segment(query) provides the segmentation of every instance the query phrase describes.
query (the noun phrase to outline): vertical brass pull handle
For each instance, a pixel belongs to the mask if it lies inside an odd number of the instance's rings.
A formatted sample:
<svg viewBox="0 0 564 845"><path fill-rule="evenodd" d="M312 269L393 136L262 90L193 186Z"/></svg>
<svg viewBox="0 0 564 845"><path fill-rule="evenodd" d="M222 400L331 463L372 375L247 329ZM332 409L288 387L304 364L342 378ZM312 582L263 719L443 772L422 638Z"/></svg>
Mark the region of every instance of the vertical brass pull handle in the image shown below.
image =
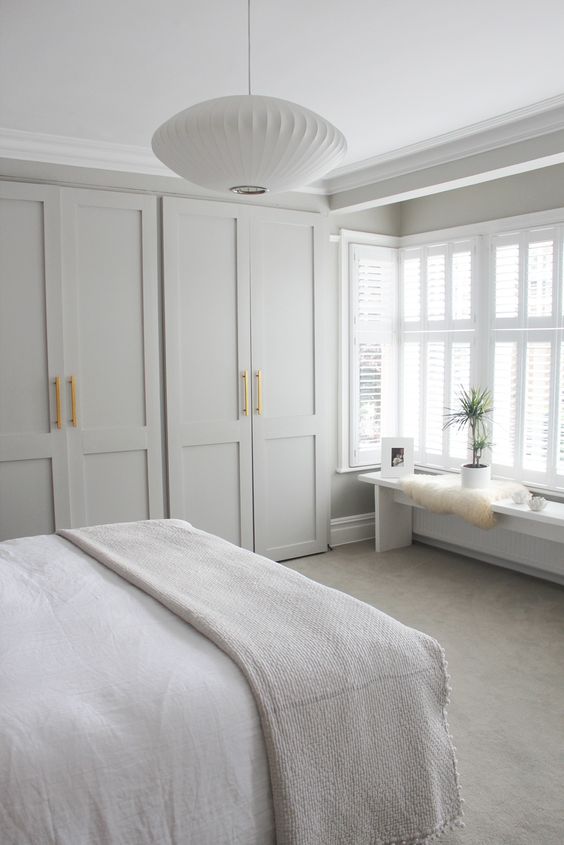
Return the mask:
<svg viewBox="0 0 564 845"><path fill-rule="evenodd" d="M257 385L257 411L258 415L263 415L263 406L262 383L262 370L260 369L256 371Z"/></svg>
<svg viewBox="0 0 564 845"><path fill-rule="evenodd" d="M77 410L77 381L76 376L72 375L70 379L71 391L71 421L73 427L78 427Z"/></svg>
<svg viewBox="0 0 564 845"><path fill-rule="evenodd" d="M248 370L246 370L242 373L242 377L244 385L244 410L243 412L245 416L249 416L249 387Z"/></svg>
<svg viewBox="0 0 564 845"><path fill-rule="evenodd" d="M61 380L60 376L55 377L56 399L56 424L58 429L62 429L62 415L61 392Z"/></svg>

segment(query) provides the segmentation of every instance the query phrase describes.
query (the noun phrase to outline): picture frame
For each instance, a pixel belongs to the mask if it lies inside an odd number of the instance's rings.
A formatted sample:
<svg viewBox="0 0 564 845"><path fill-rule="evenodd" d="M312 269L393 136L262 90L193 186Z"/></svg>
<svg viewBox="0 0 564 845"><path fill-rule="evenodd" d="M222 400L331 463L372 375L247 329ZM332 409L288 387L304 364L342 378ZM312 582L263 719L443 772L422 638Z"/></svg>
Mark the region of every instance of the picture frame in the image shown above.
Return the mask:
<svg viewBox="0 0 564 845"><path fill-rule="evenodd" d="M398 478L414 473L414 442L413 438L405 437L382 437L381 444L381 478Z"/></svg>

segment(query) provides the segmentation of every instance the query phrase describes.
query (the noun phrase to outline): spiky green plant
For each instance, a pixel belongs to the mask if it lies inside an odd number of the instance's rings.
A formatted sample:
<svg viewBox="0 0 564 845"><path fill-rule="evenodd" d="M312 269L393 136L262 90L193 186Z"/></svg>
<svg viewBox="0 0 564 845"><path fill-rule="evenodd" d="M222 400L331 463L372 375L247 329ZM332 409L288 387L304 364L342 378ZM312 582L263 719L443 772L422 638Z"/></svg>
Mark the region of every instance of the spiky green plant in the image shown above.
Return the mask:
<svg viewBox="0 0 564 845"><path fill-rule="evenodd" d="M455 427L458 431L468 427L469 437L469 443L472 453L472 467L479 467L481 463L481 458L484 450L492 445L488 435L488 425L492 420L490 416L493 410L493 400L491 392L487 388L473 387L467 389L461 386L458 396L458 408L449 408L445 414L445 422L443 428Z"/></svg>

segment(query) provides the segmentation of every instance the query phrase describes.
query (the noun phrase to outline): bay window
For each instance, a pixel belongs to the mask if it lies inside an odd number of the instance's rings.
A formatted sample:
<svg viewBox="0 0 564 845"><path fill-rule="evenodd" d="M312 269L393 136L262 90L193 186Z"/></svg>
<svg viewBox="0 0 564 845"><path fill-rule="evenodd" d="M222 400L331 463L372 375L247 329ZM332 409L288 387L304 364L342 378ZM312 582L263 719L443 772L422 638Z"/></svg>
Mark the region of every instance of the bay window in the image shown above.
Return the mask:
<svg viewBox="0 0 564 845"><path fill-rule="evenodd" d="M378 464L381 435L413 436L416 465L430 468L457 469L468 457L466 432L443 428L445 411L455 406L461 387L488 387L493 393L492 455L493 474L556 490L564 490L564 226L559 224L507 230L505 220L480 227L465 227L463 236L425 243L421 237L398 239L398 247L352 242L350 232L343 264L347 332L343 349L349 450L341 466L364 468Z"/></svg>

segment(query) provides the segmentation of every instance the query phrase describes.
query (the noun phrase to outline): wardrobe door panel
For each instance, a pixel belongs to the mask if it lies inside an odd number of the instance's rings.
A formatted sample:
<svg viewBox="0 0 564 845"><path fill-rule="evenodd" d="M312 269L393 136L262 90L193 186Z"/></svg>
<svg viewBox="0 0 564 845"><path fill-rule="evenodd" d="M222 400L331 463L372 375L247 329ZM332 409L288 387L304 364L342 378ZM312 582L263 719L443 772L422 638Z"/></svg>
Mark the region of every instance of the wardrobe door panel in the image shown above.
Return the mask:
<svg viewBox="0 0 564 845"><path fill-rule="evenodd" d="M161 517L163 512L158 321L159 317L158 291L156 202L153 198L98 191L64 190L63 195L63 257L67 362L67 397L72 406L72 389L68 381L72 375L76 380L75 424L70 421L71 495L73 525L82 525Z"/></svg>
<svg viewBox="0 0 564 845"><path fill-rule="evenodd" d="M266 442L264 450L265 465L263 469L268 495L267 524L265 533L268 538L269 548L295 547L305 542L315 543L317 537L316 514L316 500L312 493L315 488L316 460L315 450L316 446L314 435L290 437L272 438Z"/></svg>
<svg viewBox="0 0 564 845"><path fill-rule="evenodd" d="M0 433L0 539L50 532L69 523L70 516L62 380L64 375L59 233L59 192L55 188L30 184L0 183L0 190ZM58 403L55 380L61 378Z"/></svg>
<svg viewBox="0 0 564 845"><path fill-rule="evenodd" d="M86 454L84 458L84 480L87 516L91 524L104 524L114 522L124 522L150 518L148 490L147 455L146 450L107 453L101 452Z"/></svg>
<svg viewBox="0 0 564 845"><path fill-rule="evenodd" d="M250 392L250 357L248 235L248 217L246 210L234 205L165 198L163 202L167 418L168 430L168 467L171 516L186 519L194 525L247 548L253 548ZM245 371L248 376L249 415L245 413Z"/></svg>
<svg viewBox="0 0 564 845"><path fill-rule="evenodd" d="M52 533L55 529L52 458L28 458L20 461L0 461L0 539L5 540L23 536Z"/></svg>
<svg viewBox="0 0 564 845"><path fill-rule="evenodd" d="M137 208L105 208L77 205L75 211L78 242L76 251L77 321L81 384L81 417L83 430L131 427L144 427L146 423L143 321L142 211Z"/></svg>
<svg viewBox="0 0 564 845"><path fill-rule="evenodd" d="M260 262L257 283L261 286L262 311L257 316L260 324L253 323L255 335L259 334L263 340L260 359L254 362L264 370L265 388L268 393L268 415L273 418L315 415L315 345L313 248L313 228L308 225L262 220L255 227L257 239L256 249L260 251Z"/></svg>
<svg viewBox="0 0 564 845"><path fill-rule="evenodd" d="M182 469L187 511L190 515L190 521L200 529L216 534L237 545L242 545L241 520L239 443L218 443L202 445L185 446L182 451Z"/></svg>
<svg viewBox="0 0 564 845"><path fill-rule="evenodd" d="M201 216L188 214L179 218L178 264L181 269L178 302L180 357L187 380L182 396L182 423L189 424L213 420L235 421L239 414L237 308L237 233L238 221L234 218Z"/></svg>
<svg viewBox="0 0 564 845"><path fill-rule="evenodd" d="M45 255L43 239L44 223L44 203L40 201L0 198L0 253L2 257L2 286L0 290L0 378L2 386L2 401L0 405L0 432L5 433L50 433L50 420L47 345Z"/></svg>
<svg viewBox="0 0 564 845"><path fill-rule="evenodd" d="M326 456L325 413L322 403L321 333L323 320L321 285L322 262L327 234L318 215L258 208L253 214L251 233L252 255L251 271L253 378L254 395L253 438L255 525L255 550L278 561L326 550L328 536L329 480ZM259 402L259 380L262 396Z"/></svg>

